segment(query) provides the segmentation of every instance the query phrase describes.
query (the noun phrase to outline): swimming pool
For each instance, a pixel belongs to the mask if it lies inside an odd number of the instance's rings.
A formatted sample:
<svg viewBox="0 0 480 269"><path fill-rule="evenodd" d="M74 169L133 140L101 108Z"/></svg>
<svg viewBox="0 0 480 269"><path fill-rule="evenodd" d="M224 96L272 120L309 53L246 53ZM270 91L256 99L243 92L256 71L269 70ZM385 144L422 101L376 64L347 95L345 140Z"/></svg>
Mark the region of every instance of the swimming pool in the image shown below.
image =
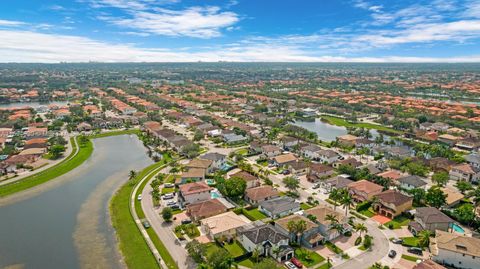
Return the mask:
<svg viewBox="0 0 480 269"><path fill-rule="evenodd" d="M210 186L215 184L215 180L213 179L206 179L205 182Z"/></svg>
<svg viewBox="0 0 480 269"><path fill-rule="evenodd" d="M219 191L215 189L216 190L214 190L210 193L211 195L211 199L221 198L222 196L219 192Z"/></svg>
<svg viewBox="0 0 480 269"><path fill-rule="evenodd" d="M464 234L465 232L465 231L462 227L455 223L454 222L451 226L452 230L458 233Z"/></svg>

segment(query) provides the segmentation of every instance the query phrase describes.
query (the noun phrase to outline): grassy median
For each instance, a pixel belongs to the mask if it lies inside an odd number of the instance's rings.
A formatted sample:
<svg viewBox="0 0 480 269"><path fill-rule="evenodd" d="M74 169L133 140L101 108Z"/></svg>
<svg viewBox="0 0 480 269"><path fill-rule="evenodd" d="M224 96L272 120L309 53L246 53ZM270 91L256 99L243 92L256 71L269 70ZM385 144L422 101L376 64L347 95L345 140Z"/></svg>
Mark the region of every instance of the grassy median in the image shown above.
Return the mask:
<svg viewBox="0 0 480 269"><path fill-rule="evenodd" d="M80 165L89 158L93 151L93 145L91 141L89 141L84 145L80 146L78 154L75 155L77 147L74 141L75 138L69 138L72 146L72 151L70 155L62 161L55 165L38 173L32 175L12 183L0 186L0 197L4 197L33 187L41 184L67 173Z"/></svg>
<svg viewBox="0 0 480 269"><path fill-rule="evenodd" d="M125 183L117 192L113 197L110 203L110 208L112 223L115 229L119 243L119 247L123 255L127 267L132 269L141 268L159 268L155 259L130 213L130 197L133 190L138 181L156 169L162 167L165 163L169 161L168 157L159 162L151 165L141 171L132 182ZM169 268L178 268L174 260L157 235L151 227L147 232L160 254L162 258ZM143 218L144 214L139 202L135 199L135 209L139 218ZM143 183L138 190L139 194L143 188L154 174L152 174Z"/></svg>

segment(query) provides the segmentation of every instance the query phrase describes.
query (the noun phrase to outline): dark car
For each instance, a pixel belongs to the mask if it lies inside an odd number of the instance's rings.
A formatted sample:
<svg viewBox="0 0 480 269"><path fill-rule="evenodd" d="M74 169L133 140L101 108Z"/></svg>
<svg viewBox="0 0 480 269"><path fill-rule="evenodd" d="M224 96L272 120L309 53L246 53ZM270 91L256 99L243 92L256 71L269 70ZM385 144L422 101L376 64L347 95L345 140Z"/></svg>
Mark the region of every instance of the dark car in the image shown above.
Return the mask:
<svg viewBox="0 0 480 269"><path fill-rule="evenodd" d="M422 249L415 247L411 247L407 249L408 252L414 254L419 255L419 256L423 255L423 253Z"/></svg>
<svg viewBox="0 0 480 269"><path fill-rule="evenodd" d="M145 226L143 227L147 229L151 227L149 222L146 220L142 222L142 225Z"/></svg>
<svg viewBox="0 0 480 269"><path fill-rule="evenodd" d="M192 223L192 220L190 219L185 219L181 221L181 224L188 224Z"/></svg>
<svg viewBox="0 0 480 269"><path fill-rule="evenodd" d="M390 258L394 258L397 254L398 253L394 250L390 250L388 254L388 255Z"/></svg>
<svg viewBox="0 0 480 269"><path fill-rule="evenodd" d="M397 244L402 244L403 242L403 240L398 238L394 238L396 239L392 239L392 243Z"/></svg>
<svg viewBox="0 0 480 269"><path fill-rule="evenodd" d="M290 171L289 170L285 170L281 173L284 175L289 175L290 173Z"/></svg>

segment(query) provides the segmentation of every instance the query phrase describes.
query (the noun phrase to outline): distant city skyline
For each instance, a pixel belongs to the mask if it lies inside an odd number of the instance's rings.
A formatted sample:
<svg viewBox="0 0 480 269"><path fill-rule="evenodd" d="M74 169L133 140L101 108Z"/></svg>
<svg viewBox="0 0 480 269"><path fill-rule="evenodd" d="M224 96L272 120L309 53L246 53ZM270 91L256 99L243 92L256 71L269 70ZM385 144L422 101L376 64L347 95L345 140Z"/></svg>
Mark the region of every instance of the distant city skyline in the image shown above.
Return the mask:
<svg viewBox="0 0 480 269"><path fill-rule="evenodd" d="M480 0L391 1L347 0L336 1L298 0L275 1L269 0L252 1L246 0L209 1L153 0L89 0L61 1L5 0L0 3L0 62L132 62L249 61L282 62L480 62Z"/></svg>

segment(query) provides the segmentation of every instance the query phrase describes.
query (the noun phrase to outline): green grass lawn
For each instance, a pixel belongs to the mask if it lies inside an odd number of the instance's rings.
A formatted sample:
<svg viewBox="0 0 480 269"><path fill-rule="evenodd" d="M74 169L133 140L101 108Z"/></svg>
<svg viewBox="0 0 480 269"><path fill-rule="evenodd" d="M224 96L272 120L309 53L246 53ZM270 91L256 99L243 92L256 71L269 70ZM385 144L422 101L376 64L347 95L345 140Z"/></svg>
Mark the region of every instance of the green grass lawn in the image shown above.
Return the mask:
<svg viewBox="0 0 480 269"><path fill-rule="evenodd" d="M317 268L318 269L329 269L333 266L331 264L325 263L323 265Z"/></svg>
<svg viewBox="0 0 480 269"><path fill-rule="evenodd" d="M72 147L72 151L70 155L66 158L57 164L49 168L20 180L16 181L12 183L0 186L0 197L4 197L33 187L41 184L56 178L70 171L79 166L90 157L93 151L93 145L91 141L89 141L84 145L80 147L79 151L75 156L76 147L74 141L75 138L71 138L70 140Z"/></svg>
<svg viewBox="0 0 480 269"><path fill-rule="evenodd" d="M416 237L405 237L401 238L403 241L402 245L410 247L418 247L419 239Z"/></svg>
<svg viewBox="0 0 480 269"><path fill-rule="evenodd" d="M401 215L396 217L393 220L388 222L384 224L385 227L390 228L391 225L393 225L393 229L399 229L403 226L407 226L408 224L411 220Z"/></svg>
<svg viewBox="0 0 480 269"><path fill-rule="evenodd" d="M402 255L401 258L409 261L415 262L420 259L420 258L408 255Z"/></svg>
<svg viewBox="0 0 480 269"><path fill-rule="evenodd" d="M164 194L172 193L175 192L175 188L171 187L173 188L163 188L161 191L162 196Z"/></svg>
<svg viewBox="0 0 480 269"><path fill-rule="evenodd" d="M240 243L236 240L234 242L230 244L226 243L224 246L225 249L235 258L240 256L246 253L246 251Z"/></svg>
<svg viewBox="0 0 480 269"><path fill-rule="evenodd" d="M359 211L358 212L367 217L370 218L376 215L374 214L376 213L374 213L372 208L370 208L365 210Z"/></svg>
<svg viewBox="0 0 480 269"><path fill-rule="evenodd" d="M313 206L310 205L306 203L300 203L300 206L302 210L307 210L313 207Z"/></svg>
<svg viewBox="0 0 480 269"><path fill-rule="evenodd" d="M339 254L343 252L342 250L333 243L329 241L326 241L324 245L329 249L336 254Z"/></svg>
<svg viewBox="0 0 480 269"><path fill-rule="evenodd" d="M311 267L316 265L324 261L326 259L314 251L311 251L304 248L299 248L295 249L295 257L300 260L302 264L306 267Z"/></svg>
<svg viewBox="0 0 480 269"><path fill-rule="evenodd" d="M355 123L351 123L341 118L330 116L322 116L321 118L334 125L348 127L362 128L369 129L375 129L377 130L389 132L397 134L402 134L403 132L382 125L378 125L369 123L361 123L363 122Z"/></svg>
<svg viewBox="0 0 480 269"><path fill-rule="evenodd" d="M88 136L93 139L119 135L132 134L139 134L141 130L137 129L128 129L126 130L117 130L100 133L91 135L92 136Z"/></svg>
<svg viewBox="0 0 480 269"><path fill-rule="evenodd" d="M242 213L248 218L253 221L258 220L264 219L268 217L263 213L261 212L256 208L255 209L245 210L247 209L242 210Z"/></svg>
<svg viewBox="0 0 480 269"><path fill-rule="evenodd" d="M110 212L112 223L119 241L119 246L128 268L158 268L158 265L146 242L141 234L132 217L130 211L130 197L135 185L131 182L127 182L117 191L110 202ZM153 229L146 230L154 244L158 250L162 258L169 268L178 268L175 262ZM161 161L151 165L139 172L134 181L135 182L144 177L150 172L165 165L165 159ZM144 218L144 214L136 198L135 209L140 219ZM139 193L148 181L148 179L143 182L139 189ZM153 177L152 173L149 178Z"/></svg>
<svg viewBox="0 0 480 269"><path fill-rule="evenodd" d="M248 153L248 149L246 148L242 148L237 150L234 152L243 156L246 156Z"/></svg>
<svg viewBox="0 0 480 269"><path fill-rule="evenodd" d="M255 264L253 260L250 258L242 260L241 261L237 263L240 265L248 268L253 268Z"/></svg>

